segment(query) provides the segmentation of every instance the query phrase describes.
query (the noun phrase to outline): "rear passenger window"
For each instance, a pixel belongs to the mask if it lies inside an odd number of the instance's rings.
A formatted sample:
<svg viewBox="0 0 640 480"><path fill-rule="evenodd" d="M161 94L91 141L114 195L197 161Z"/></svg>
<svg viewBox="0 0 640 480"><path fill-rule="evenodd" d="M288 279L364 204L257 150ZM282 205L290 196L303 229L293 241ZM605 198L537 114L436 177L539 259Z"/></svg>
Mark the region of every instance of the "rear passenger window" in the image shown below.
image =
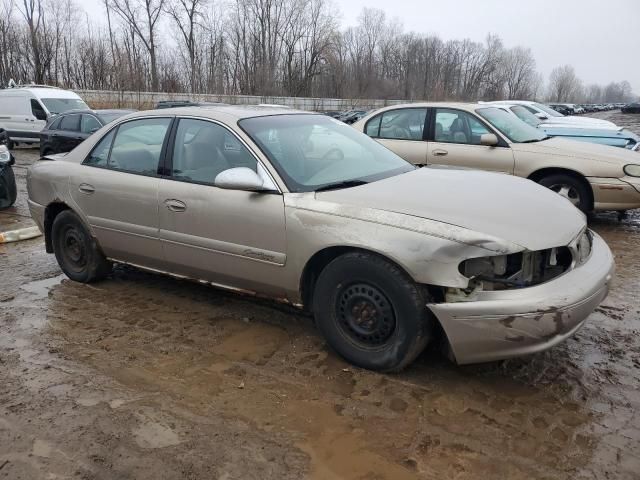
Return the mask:
<svg viewBox="0 0 640 480"><path fill-rule="evenodd" d="M152 118L131 121L121 124L117 130L109 158L108 167L129 172L147 175L156 175L158 167L162 148L171 120L168 118Z"/></svg>
<svg viewBox="0 0 640 480"><path fill-rule="evenodd" d="M59 128L60 130L75 131L79 131L80 125L80 115L67 115L62 118Z"/></svg>
<svg viewBox="0 0 640 480"><path fill-rule="evenodd" d="M366 125L365 130L366 135L371 136L369 137L377 138L379 135L380 126L382 117L383 116L379 115L368 121Z"/></svg>
<svg viewBox="0 0 640 480"><path fill-rule="evenodd" d="M85 159L84 164L87 165L102 167L107 167L108 163L109 154L112 142L114 135L115 129L110 132L104 137L102 139L92 151L90 155Z"/></svg>
<svg viewBox="0 0 640 480"><path fill-rule="evenodd" d="M426 108L405 108L386 111L382 115L379 131L379 138L386 139L411 140L422 140L427 110Z"/></svg>

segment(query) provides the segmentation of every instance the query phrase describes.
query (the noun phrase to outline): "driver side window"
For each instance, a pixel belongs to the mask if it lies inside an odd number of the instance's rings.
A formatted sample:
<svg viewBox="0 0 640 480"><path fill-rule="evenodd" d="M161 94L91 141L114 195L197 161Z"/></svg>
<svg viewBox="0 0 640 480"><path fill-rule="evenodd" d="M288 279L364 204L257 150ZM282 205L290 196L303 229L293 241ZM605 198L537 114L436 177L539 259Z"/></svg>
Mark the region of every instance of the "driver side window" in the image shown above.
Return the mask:
<svg viewBox="0 0 640 480"><path fill-rule="evenodd" d="M465 144L470 145L481 145L480 139L483 134L492 133L479 121L472 115L464 111L451 109L436 109L434 140L437 142Z"/></svg>
<svg viewBox="0 0 640 480"><path fill-rule="evenodd" d="M215 123L203 120L187 119L181 119L177 128L172 159L171 176L177 179L199 183L213 184L217 175L223 171L232 168L245 167L257 172L257 160L235 136L225 128Z"/></svg>

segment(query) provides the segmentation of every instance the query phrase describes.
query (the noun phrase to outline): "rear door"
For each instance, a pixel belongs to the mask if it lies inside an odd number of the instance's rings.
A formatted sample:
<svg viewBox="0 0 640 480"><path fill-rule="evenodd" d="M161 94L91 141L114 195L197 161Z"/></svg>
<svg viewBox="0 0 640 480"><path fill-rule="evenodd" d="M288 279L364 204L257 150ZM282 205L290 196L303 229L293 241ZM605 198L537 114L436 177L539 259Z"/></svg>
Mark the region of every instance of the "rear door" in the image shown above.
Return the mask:
<svg viewBox="0 0 640 480"><path fill-rule="evenodd" d="M476 116L467 111L449 108L434 108L433 113L434 117L430 137L427 160L429 164L457 166L513 174L514 168L514 157L511 149L508 145L486 146L480 144L480 137L484 134L495 133L492 129Z"/></svg>
<svg viewBox="0 0 640 480"><path fill-rule="evenodd" d="M52 133L55 153L68 152L77 146L83 139L80 132L80 124L81 114L69 114L63 116L56 131Z"/></svg>
<svg viewBox="0 0 640 480"><path fill-rule="evenodd" d="M428 109L423 107L410 107L388 110L383 112L367 121L364 132L404 159L416 165L423 165L427 163L427 150L428 146L425 140L424 135Z"/></svg>
<svg viewBox="0 0 640 480"><path fill-rule="evenodd" d="M71 196L86 218L105 253L109 257L152 268L165 269L158 234L158 199L159 165L166 148L166 141L172 118L160 118L154 117L127 121L112 129L94 148L82 164L73 169L70 179Z"/></svg>

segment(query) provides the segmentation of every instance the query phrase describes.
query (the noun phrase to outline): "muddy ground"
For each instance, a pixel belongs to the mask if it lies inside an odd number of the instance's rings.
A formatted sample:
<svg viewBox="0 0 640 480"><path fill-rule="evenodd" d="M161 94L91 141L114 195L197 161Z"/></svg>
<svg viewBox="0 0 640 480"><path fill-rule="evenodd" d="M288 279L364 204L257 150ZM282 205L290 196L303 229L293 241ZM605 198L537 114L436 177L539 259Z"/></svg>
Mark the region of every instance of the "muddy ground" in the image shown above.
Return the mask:
<svg viewBox="0 0 640 480"><path fill-rule="evenodd" d="M640 211L620 223L615 215L601 214L591 220L592 227L604 236L615 254L618 267L614 290L577 335L548 352L516 360L465 367L454 366L433 348L402 374L383 375L354 368L330 352L309 318L289 309L195 284L119 267L109 280L93 285L77 284L63 277L52 255L45 254L42 238L0 247L0 479L347 479L386 480L427 478L450 479L640 479ZM17 167L20 195L17 207L0 213L0 231L31 224L26 207L25 168L37 158L36 150L17 149ZM640 132L640 115L600 114Z"/></svg>

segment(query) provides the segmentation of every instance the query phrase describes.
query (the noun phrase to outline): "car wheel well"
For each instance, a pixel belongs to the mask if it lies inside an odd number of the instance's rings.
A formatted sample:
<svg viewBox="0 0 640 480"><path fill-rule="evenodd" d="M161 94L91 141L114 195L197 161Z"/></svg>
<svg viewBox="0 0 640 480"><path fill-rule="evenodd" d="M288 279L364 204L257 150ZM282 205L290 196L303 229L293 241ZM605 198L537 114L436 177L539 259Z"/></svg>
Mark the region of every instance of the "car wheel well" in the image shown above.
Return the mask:
<svg viewBox="0 0 640 480"><path fill-rule="evenodd" d="M544 168L531 173L527 178L538 183L544 178L551 175L561 174L570 176L582 183L589 195L589 205L588 210L593 210L594 198L592 186L583 175L573 170L554 167L552 168Z"/></svg>
<svg viewBox="0 0 640 480"><path fill-rule="evenodd" d="M51 236L53 223L57 215L63 211L71 208L64 203L60 202L55 202L48 205L45 210L44 217L44 225L45 247L47 253L54 253L52 240Z"/></svg>
<svg viewBox="0 0 640 480"><path fill-rule="evenodd" d="M316 282L324 268L335 259L344 254L354 252L363 252L383 258L397 266L401 270L410 278L412 278L405 269L392 259L374 251L361 248L344 246L335 246L326 248L317 252L309 259L304 267L300 283L300 296L305 310L309 310L312 304L314 291ZM420 286L427 290L430 298L439 298L441 295L438 288L425 285Z"/></svg>

